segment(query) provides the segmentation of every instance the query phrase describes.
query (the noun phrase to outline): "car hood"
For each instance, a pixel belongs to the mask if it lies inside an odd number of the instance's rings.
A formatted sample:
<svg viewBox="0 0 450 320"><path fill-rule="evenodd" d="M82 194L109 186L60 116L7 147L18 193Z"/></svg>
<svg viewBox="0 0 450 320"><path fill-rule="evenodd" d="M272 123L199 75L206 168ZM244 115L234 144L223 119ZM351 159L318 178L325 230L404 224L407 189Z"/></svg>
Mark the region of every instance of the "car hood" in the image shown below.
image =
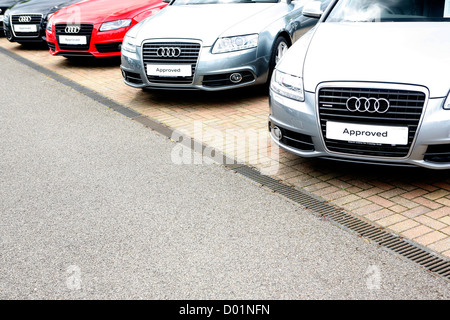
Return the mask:
<svg viewBox="0 0 450 320"><path fill-rule="evenodd" d="M39 14L47 14L52 8L56 6L60 7L64 7L72 4L80 0L25 0L27 1L21 1L14 5L10 9L10 14L30 14L34 13Z"/></svg>
<svg viewBox="0 0 450 320"><path fill-rule="evenodd" d="M122 0L98 0L92 1L88 0L84 0L61 10L54 16L54 23L65 22L73 20L73 13L76 12L79 16L80 23L101 23L106 21L110 21L133 18L140 13L146 10L148 10L155 6L160 6L163 2L160 0L136 0L127 2Z"/></svg>
<svg viewBox="0 0 450 320"><path fill-rule="evenodd" d="M0 7L3 8L8 8L14 4L18 2L18 0L0 0Z"/></svg>
<svg viewBox="0 0 450 320"><path fill-rule="evenodd" d="M147 39L168 39L172 38L193 39L201 40L204 46L211 46L219 36L229 36L256 33L260 32L261 22L255 21L256 20L268 21L264 18L264 12L268 13L266 18L270 18L270 8L277 5L273 3L260 3L244 4L214 4L175 6L169 6L154 16L145 21L137 36L139 41L143 41Z"/></svg>
<svg viewBox="0 0 450 320"><path fill-rule="evenodd" d="M448 94L450 87L449 77L450 73L450 23L445 22L389 23L325 23L319 25L310 43L303 68L304 85L306 91L314 92L318 84L325 81L363 81L397 83L421 85L427 87L430 92L430 97L443 97Z"/></svg>

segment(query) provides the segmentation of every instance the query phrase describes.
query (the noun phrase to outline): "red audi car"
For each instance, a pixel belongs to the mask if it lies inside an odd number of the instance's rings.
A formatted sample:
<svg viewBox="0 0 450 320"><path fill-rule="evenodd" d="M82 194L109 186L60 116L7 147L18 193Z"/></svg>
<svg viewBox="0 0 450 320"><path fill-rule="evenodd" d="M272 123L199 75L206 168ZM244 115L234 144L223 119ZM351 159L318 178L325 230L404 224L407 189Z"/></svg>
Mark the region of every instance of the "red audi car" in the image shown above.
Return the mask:
<svg viewBox="0 0 450 320"><path fill-rule="evenodd" d="M120 56L121 46L124 37L127 31L135 25L146 18L155 14L165 7L168 4L162 0L86 0L65 8L57 12L49 18L47 25L46 36L46 40L52 55L61 55L66 57L81 56L108 57Z"/></svg>

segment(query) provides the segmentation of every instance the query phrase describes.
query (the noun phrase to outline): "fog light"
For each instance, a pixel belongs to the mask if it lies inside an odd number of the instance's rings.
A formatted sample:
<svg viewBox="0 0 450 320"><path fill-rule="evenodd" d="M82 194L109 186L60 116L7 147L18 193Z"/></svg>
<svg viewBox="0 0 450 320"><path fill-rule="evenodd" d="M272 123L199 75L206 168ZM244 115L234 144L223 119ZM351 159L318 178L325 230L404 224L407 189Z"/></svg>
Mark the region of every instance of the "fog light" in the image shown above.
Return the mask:
<svg viewBox="0 0 450 320"><path fill-rule="evenodd" d="M276 139L280 141L283 137L282 132L277 126L274 126L272 129L273 134Z"/></svg>
<svg viewBox="0 0 450 320"><path fill-rule="evenodd" d="M238 73L232 73L230 77L230 81L235 84L239 83L241 82L243 78L242 74Z"/></svg>

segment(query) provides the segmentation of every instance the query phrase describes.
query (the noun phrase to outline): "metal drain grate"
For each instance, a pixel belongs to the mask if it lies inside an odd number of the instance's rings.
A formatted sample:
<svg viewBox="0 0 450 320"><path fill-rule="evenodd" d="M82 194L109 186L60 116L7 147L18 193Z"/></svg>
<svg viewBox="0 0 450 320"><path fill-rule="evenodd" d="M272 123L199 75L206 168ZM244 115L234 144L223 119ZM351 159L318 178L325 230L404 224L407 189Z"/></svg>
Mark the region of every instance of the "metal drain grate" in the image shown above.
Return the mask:
<svg viewBox="0 0 450 320"><path fill-rule="evenodd" d="M416 263L430 272L446 279L450 281L450 261L445 260L409 241L398 236L394 235L379 227L375 226L356 217L313 196L284 184L275 179L261 174L256 170L243 165L229 165L228 168L242 175L299 204L323 218L328 219L363 237L372 241L378 245L397 253L403 257Z"/></svg>

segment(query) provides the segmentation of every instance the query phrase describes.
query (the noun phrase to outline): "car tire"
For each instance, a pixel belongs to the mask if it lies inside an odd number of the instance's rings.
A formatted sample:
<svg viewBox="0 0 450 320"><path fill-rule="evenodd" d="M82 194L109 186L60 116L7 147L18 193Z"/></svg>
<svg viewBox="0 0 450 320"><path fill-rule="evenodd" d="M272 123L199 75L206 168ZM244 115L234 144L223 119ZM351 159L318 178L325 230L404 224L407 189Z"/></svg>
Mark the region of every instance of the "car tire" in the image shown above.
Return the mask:
<svg viewBox="0 0 450 320"><path fill-rule="evenodd" d="M283 36L281 36L276 39L272 48L271 56L269 64L269 71L268 75L267 84L270 84L271 78L276 65L290 46L288 40Z"/></svg>
<svg viewBox="0 0 450 320"><path fill-rule="evenodd" d="M15 37L13 37L11 32L8 32L4 31L5 36L8 41L13 42L14 38Z"/></svg>

